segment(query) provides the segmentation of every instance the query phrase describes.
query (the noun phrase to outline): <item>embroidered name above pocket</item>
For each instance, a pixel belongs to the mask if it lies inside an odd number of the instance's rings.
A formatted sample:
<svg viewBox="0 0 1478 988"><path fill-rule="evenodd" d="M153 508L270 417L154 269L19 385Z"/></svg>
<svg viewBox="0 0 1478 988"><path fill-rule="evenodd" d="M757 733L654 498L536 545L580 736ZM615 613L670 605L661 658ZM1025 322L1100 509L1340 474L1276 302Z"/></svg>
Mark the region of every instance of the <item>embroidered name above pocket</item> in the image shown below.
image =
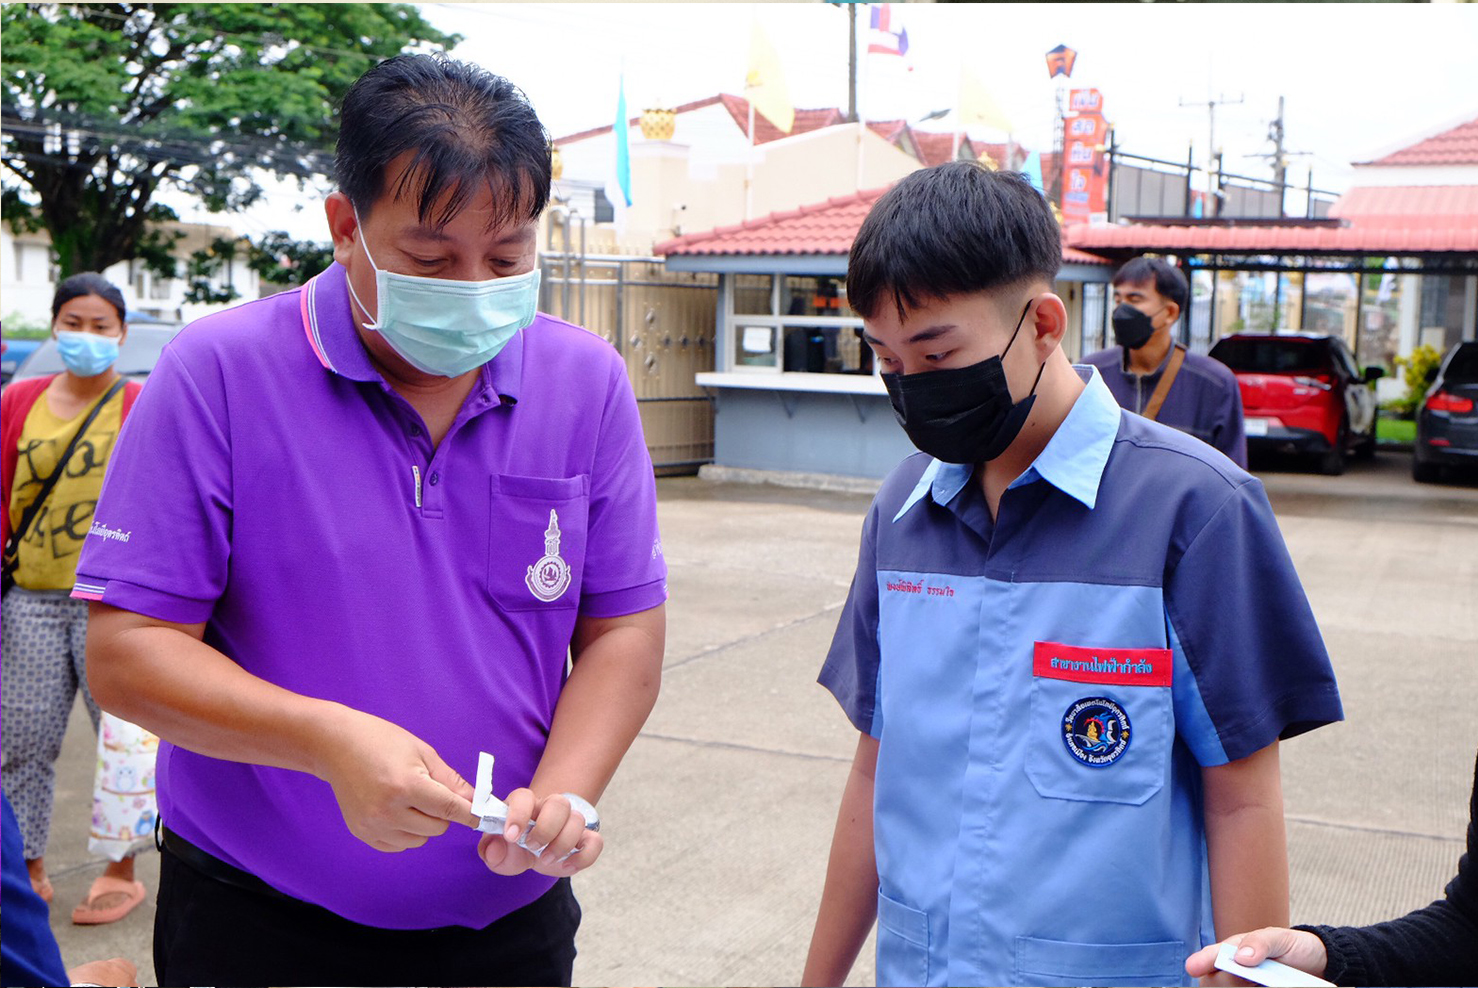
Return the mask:
<svg viewBox="0 0 1478 988"><path fill-rule="evenodd" d="M1033 676L1076 682L1126 686L1170 687L1172 683L1173 657L1171 650L1164 648L1126 648L1073 646L1060 643L1036 641L1034 645Z"/></svg>

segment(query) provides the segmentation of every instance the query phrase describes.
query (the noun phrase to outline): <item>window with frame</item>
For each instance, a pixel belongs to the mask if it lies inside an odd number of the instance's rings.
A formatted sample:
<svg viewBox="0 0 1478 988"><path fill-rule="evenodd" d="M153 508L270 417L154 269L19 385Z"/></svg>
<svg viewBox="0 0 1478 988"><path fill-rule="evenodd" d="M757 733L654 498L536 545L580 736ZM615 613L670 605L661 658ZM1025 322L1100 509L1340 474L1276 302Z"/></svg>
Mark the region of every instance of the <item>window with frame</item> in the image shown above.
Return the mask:
<svg viewBox="0 0 1478 988"><path fill-rule="evenodd" d="M844 277L825 275L734 275L732 284L735 337L735 366L763 367L787 373L812 373L870 375L874 373L873 355L862 339L862 319L847 303Z"/></svg>

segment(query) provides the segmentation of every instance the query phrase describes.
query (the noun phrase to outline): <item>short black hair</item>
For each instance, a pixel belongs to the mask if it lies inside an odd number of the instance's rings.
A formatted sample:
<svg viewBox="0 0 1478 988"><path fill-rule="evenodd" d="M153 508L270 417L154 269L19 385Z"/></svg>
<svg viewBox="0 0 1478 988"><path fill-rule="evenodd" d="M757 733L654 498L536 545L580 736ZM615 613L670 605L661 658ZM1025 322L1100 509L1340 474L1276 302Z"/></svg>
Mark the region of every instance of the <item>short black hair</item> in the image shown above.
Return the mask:
<svg viewBox="0 0 1478 988"><path fill-rule="evenodd" d="M116 309L120 322L126 322L126 304L120 289L97 272L82 272L68 277L59 284L55 292L52 303L52 315L55 322L63 305L76 298L92 295L97 295Z"/></svg>
<svg viewBox="0 0 1478 988"><path fill-rule="evenodd" d="M1038 278L1051 282L1062 265L1060 229L1044 196L1020 173L993 170L974 162L960 161L920 170L905 177L882 196L869 212L851 247L848 264L847 287L849 305L864 318L871 318L889 298L898 306L900 316L927 299L992 290Z"/></svg>
<svg viewBox="0 0 1478 988"><path fill-rule="evenodd" d="M1155 289L1163 298L1175 303L1182 312L1186 309L1189 296L1189 286L1185 275L1175 266L1159 258L1140 256L1129 261L1118 270L1112 280L1112 285L1132 284L1136 285L1153 282Z"/></svg>
<svg viewBox="0 0 1478 988"><path fill-rule="evenodd" d="M401 154L414 151L414 159L392 194L417 196L419 219L439 226L448 223L485 182L497 203L493 225L538 217L548 202L551 180L550 137L523 92L506 79L477 66L438 55L414 54L392 57L370 69L352 85L342 102L334 167L336 181L363 218L384 192L385 168ZM431 211L445 194L446 200L434 218Z"/></svg>

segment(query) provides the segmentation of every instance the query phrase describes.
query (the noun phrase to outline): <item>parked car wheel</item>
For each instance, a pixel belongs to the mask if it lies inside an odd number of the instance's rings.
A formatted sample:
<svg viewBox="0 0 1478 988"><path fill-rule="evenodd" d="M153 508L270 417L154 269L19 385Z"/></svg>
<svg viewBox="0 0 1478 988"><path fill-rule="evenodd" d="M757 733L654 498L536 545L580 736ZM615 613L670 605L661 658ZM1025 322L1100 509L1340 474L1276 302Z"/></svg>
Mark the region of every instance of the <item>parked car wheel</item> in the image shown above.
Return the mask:
<svg viewBox="0 0 1478 988"><path fill-rule="evenodd" d="M1319 457L1318 464L1319 471L1324 475L1335 476L1343 474L1346 468L1346 451L1349 441L1349 433L1347 423L1342 420L1336 434L1335 439L1328 450Z"/></svg>
<svg viewBox="0 0 1478 988"><path fill-rule="evenodd" d="M1440 465L1421 461L1413 458L1412 465L1412 476L1415 481L1421 483L1434 483L1440 481L1441 469Z"/></svg>
<svg viewBox="0 0 1478 988"><path fill-rule="evenodd" d="M1378 444L1373 428L1371 434L1363 439L1354 449L1354 457L1361 461L1369 461L1374 459L1378 448Z"/></svg>

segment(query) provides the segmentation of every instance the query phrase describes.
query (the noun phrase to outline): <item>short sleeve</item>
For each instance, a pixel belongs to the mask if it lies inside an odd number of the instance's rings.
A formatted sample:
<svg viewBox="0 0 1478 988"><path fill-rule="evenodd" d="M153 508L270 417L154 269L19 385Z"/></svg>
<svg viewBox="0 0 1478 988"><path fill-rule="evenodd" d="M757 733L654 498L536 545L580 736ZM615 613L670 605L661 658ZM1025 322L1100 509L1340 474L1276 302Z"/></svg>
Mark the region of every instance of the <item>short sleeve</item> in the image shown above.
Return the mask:
<svg viewBox="0 0 1478 988"><path fill-rule="evenodd" d="M226 586L231 548L232 490L231 454L219 374L193 376L171 347L163 355L125 423L108 466L93 523L81 553L72 597L95 600L161 620L189 624L207 621Z"/></svg>
<svg viewBox="0 0 1478 988"><path fill-rule="evenodd" d="M666 567L657 519L655 479L651 459L645 442L636 401L623 366L614 357L591 476L591 497L580 614L592 617L617 617L656 607L667 599Z"/></svg>
<svg viewBox="0 0 1478 988"><path fill-rule="evenodd" d="M1235 488L1190 540L1167 574L1165 594L1172 644L1177 652L1176 715L1181 731L1201 765L1211 766L1243 758L1282 738L1288 738L1344 717L1328 653L1260 482L1251 477Z"/></svg>
<svg viewBox="0 0 1478 988"><path fill-rule="evenodd" d="M857 568L829 652L817 681L832 693L853 725L860 731L876 738L882 735L882 719L878 703L877 688L881 657L878 639L879 611L876 566L876 531L878 512L875 504L864 521Z"/></svg>
<svg viewBox="0 0 1478 988"><path fill-rule="evenodd" d="M1243 407L1239 387L1234 377L1228 374L1229 379L1223 380L1218 408L1218 423L1215 429L1213 444L1238 466L1247 469L1247 456Z"/></svg>

